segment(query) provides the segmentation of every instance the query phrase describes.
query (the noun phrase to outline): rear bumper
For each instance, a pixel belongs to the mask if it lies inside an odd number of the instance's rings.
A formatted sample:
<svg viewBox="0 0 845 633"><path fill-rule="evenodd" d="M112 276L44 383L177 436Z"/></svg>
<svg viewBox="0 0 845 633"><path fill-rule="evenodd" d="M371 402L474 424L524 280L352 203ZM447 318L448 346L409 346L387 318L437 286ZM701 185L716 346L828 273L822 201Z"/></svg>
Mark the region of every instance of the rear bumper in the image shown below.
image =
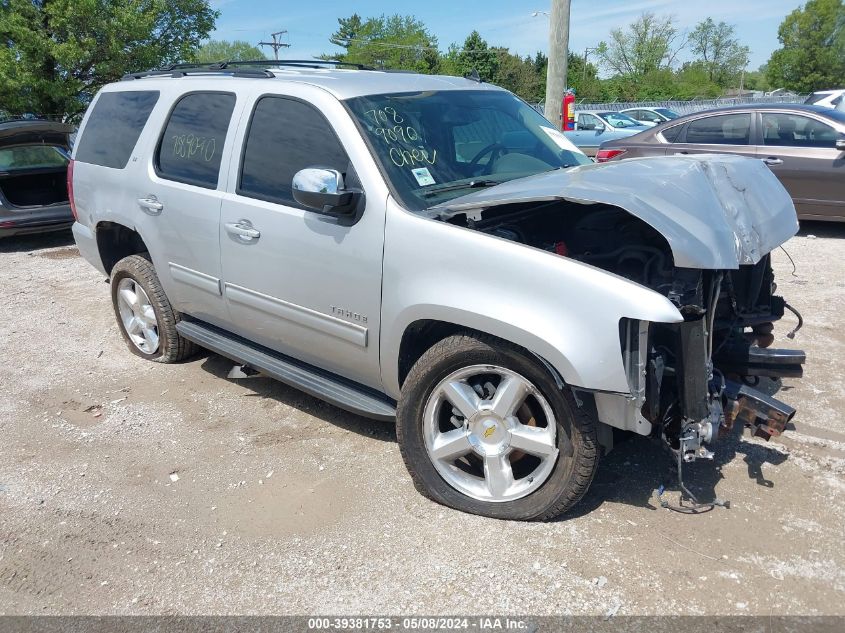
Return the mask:
<svg viewBox="0 0 845 633"><path fill-rule="evenodd" d="M46 232L67 229L75 222L69 205L59 205L28 210L18 210L11 212L0 207L0 237L6 237L15 235Z"/></svg>
<svg viewBox="0 0 845 633"><path fill-rule="evenodd" d="M85 225L75 222L72 226L73 235L81 256L99 271L108 276L102 263L97 244L96 236L92 230Z"/></svg>

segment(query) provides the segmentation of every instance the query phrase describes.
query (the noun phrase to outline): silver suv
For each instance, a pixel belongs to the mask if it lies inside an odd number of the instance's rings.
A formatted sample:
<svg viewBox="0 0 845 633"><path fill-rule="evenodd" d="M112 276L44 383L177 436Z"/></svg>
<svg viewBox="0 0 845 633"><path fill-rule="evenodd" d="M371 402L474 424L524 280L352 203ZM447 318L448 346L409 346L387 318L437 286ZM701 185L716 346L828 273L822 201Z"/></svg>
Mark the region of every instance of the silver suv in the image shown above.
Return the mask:
<svg viewBox="0 0 845 633"><path fill-rule="evenodd" d="M795 233L798 225L791 199L762 162L731 156L686 156L594 165L530 106L505 90L469 79L383 72L311 62L266 62L201 68L184 66L129 76L101 90L86 113L70 166L75 239L84 258L109 277L117 324L131 351L148 360L173 364L204 347L354 413L395 423L401 452L418 490L436 501L469 512L506 519L548 519L574 506L590 486L601 453L613 448L613 428L659 438L672 450L678 465L714 455L708 448L738 420L765 437L781 432L795 411L743 383L746 376L799 376L805 356L800 351L770 350L772 326L787 306L775 291L769 253ZM678 479L683 504L698 503Z"/></svg>

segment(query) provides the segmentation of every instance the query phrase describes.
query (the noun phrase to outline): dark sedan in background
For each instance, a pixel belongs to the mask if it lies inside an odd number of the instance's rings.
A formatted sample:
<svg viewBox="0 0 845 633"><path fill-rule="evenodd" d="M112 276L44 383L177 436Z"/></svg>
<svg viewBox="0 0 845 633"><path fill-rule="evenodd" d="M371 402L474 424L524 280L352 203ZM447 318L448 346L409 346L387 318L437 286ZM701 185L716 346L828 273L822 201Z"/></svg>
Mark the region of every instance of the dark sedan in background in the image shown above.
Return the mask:
<svg viewBox="0 0 845 633"><path fill-rule="evenodd" d="M0 123L0 238L19 234L51 231L69 228L74 220L69 203L67 187L67 173L70 151L70 135L74 128L62 123L38 120L23 120Z"/></svg>
<svg viewBox="0 0 845 633"><path fill-rule="evenodd" d="M763 160L772 170L793 198L800 219L845 221L845 113L813 105L774 104L764 105L734 106L687 115L627 138L603 143L596 157L598 162L648 156L678 155L708 153L733 153Z"/></svg>

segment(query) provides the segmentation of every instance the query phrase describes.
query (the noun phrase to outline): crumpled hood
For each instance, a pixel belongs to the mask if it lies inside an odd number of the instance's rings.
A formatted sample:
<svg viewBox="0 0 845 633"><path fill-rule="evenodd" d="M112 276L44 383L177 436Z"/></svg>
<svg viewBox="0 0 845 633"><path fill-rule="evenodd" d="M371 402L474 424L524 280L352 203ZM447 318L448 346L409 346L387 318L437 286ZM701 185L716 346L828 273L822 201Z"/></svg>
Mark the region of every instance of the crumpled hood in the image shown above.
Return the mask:
<svg viewBox="0 0 845 633"><path fill-rule="evenodd" d="M426 210L433 217L447 218L463 212L522 202L564 200L584 204L605 204L620 207L651 226L666 238L672 250L676 267L707 269L736 269L740 265L757 263L761 258L793 236L798 230L797 216L790 196L762 161L731 155L702 154L685 156L641 158L575 167L514 180L452 200Z"/></svg>

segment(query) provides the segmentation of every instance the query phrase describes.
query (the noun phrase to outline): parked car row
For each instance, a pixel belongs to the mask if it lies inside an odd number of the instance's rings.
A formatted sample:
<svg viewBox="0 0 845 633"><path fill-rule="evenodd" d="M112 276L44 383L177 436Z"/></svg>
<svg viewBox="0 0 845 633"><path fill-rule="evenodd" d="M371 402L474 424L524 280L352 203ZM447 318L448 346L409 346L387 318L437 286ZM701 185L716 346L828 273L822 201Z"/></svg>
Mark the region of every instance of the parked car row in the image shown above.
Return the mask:
<svg viewBox="0 0 845 633"><path fill-rule="evenodd" d="M845 112L818 105L790 104L774 104L751 106L736 106L701 112L679 118L628 137L604 142L596 155L597 162L643 157L702 154L707 153L734 154L761 159L779 179L791 195L800 219L845 221Z"/></svg>
<svg viewBox="0 0 845 633"><path fill-rule="evenodd" d="M584 153L600 162L670 153L727 152L763 159L790 192L802 219L845 220L845 197L843 175L842 124L845 113L845 89L816 91L804 103L813 109L797 105L746 106L701 112L683 117L669 108L645 106L627 108L619 111L595 110L577 112L575 130L565 132L565 137ZM72 221L64 183L68 156L76 132L65 124L40 120L31 115L21 120L0 122L0 237L68 228ZM519 151L520 137L512 134L503 139L501 152ZM462 154L473 149L470 144L460 144L456 150ZM481 157L480 164L486 164L490 157Z"/></svg>

